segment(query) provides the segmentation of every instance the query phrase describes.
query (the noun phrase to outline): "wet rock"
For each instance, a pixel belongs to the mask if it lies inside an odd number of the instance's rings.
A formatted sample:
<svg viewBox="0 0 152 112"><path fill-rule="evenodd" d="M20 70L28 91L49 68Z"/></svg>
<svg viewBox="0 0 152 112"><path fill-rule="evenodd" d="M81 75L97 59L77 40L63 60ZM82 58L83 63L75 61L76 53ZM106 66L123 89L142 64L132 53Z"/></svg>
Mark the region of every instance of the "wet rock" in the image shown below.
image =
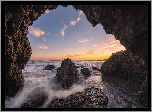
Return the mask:
<svg viewBox="0 0 152 112"><path fill-rule="evenodd" d="M148 79L146 76L146 79L142 84L141 88L137 95L137 99L138 97L139 102L147 108L148 108Z"/></svg>
<svg viewBox="0 0 152 112"><path fill-rule="evenodd" d="M43 69L46 70L51 70L55 68L54 65L48 65Z"/></svg>
<svg viewBox="0 0 152 112"><path fill-rule="evenodd" d="M94 67L93 65L92 69L95 70L101 71L99 70L102 70L97 67Z"/></svg>
<svg viewBox="0 0 152 112"><path fill-rule="evenodd" d="M74 84L78 82L78 76L77 71L75 65L71 60L72 59L67 58L66 60L65 58L63 62L62 60L61 67L58 68L57 71L56 77L58 82L61 84L64 89L68 89Z"/></svg>
<svg viewBox="0 0 152 112"><path fill-rule="evenodd" d="M87 79L90 75L91 76L90 70L87 68L83 68L82 70L81 68L81 72Z"/></svg>
<svg viewBox="0 0 152 112"><path fill-rule="evenodd" d="M32 98L32 99L27 101L21 105L21 108L37 108L43 105L44 101L44 99L40 97L36 97Z"/></svg>
<svg viewBox="0 0 152 112"><path fill-rule="evenodd" d="M57 98L53 100L50 106L50 108L107 108L108 101L108 97L104 94L103 93L98 91L99 92L78 92L69 96L68 97L64 99L65 98Z"/></svg>
<svg viewBox="0 0 152 112"><path fill-rule="evenodd" d="M103 63L101 67L101 71L103 74L103 79L105 75L114 77L118 77L123 79L129 82L131 82L135 84L142 84L142 83L145 79L148 73L147 69L145 69L146 67L145 63L143 59L136 55L134 55L128 51L126 49L125 51L121 51L116 53L113 53L108 60Z"/></svg>
<svg viewBox="0 0 152 112"><path fill-rule="evenodd" d="M142 85L140 91L138 93L139 102L145 106L146 108L148 105L148 82L147 78L148 74L147 66L145 62L142 58L137 55L132 54L130 51L126 50L127 51L123 51L115 53L111 56L110 57L107 61L105 61L101 67L101 71L103 74L102 78L103 78L104 81L104 76L108 76L117 77L124 79L127 82L131 82L138 85Z"/></svg>

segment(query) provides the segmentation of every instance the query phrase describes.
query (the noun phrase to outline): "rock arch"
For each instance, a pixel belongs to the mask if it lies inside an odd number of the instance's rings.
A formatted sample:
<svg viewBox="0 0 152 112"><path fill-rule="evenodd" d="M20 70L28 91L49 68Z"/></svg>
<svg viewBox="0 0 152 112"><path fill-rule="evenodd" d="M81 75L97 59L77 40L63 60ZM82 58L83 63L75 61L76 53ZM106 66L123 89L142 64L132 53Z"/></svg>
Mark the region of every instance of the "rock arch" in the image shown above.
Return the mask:
<svg viewBox="0 0 152 112"><path fill-rule="evenodd" d="M147 65L148 67L148 6L146 5L111 5L71 5L77 10L82 10L86 16L87 20L93 25L91 26L96 26L99 22L103 27L103 28L107 34L113 34L117 40L119 40L122 45L128 50L132 52L133 54L138 55L143 58ZM22 71L21 71L25 66L27 62L30 58L32 51L30 45L30 43L27 36L28 32L28 25L32 25L33 21L37 20L39 16L44 13L47 9L51 10L55 9L59 6L57 5L6 5L5 8L5 96L14 96L17 92L19 89L23 87L24 79L22 75ZM143 84L142 89L144 85L147 89L148 86L147 79ZM62 5L63 7L67 7L67 5Z"/></svg>

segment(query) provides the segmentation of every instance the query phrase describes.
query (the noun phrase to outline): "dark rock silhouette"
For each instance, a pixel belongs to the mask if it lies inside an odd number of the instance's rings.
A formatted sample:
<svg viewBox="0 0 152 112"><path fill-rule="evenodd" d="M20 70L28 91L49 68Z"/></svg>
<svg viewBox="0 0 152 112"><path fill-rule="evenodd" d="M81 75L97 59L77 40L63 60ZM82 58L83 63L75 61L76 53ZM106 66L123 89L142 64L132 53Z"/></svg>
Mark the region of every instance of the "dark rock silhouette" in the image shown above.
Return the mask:
<svg viewBox="0 0 152 112"><path fill-rule="evenodd" d="M148 73L149 72L145 69L146 67L145 63L143 59L136 55L134 55L128 51L126 49L125 51L121 51L116 53L113 53L108 60L103 63L101 67L101 72L103 73L103 77L104 79L104 75L108 75L109 76L122 78L129 82L131 82L137 84L142 84L144 80L145 80Z"/></svg>
<svg viewBox="0 0 152 112"><path fill-rule="evenodd" d="M84 78L89 78L87 77L91 76L90 70L87 68L83 68L82 70L81 68L81 73L86 77Z"/></svg>
<svg viewBox="0 0 152 112"><path fill-rule="evenodd" d="M67 58L66 60L65 58L63 62L62 60L61 67L58 68L57 71L56 77L58 82L61 84L64 89L68 89L74 84L78 82L78 76L77 71L75 65L71 60L72 59Z"/></svg>
<svg viewBox="0 0 152 112"><path fill-rule="evenodd" d="M33 99L27 101L21 105L21 108L37 108L43 105L44 101L45 101L44 98L40 97L36 96L38 97L31 98Z"/></svg>
<svg viewBox="0 0 152 112"><path fill-rule="evenodd" d="M104 76L118 77L123 79L127 81L125 82L131 82L135 84L140 84L141 86L141 88L139 92L138 91L138 96L140 103L142 103L146 108L148 105L148 81L147 79L148 75L148 71L147 66L145 62L142 58L137 55L132 54L130 51L126 50L127 51L122 51L115 53L113 53L107 61L105 61L101 67L101 73L103 73L102 79L103 78L104 80Z"/></svg>
<svg viewBox="0 0 152 112"><path fill-rule="evenodd" d="M101 71L99 70L102 70L97 67L94 67L93 65L92 69L95 70Z"/></svg>
<svg viewBox="0 0 152 112"><path fill-rule="evenodd" d="M46 70L51 70L55 68L54 65L48 65L43 69Z"/></svg>

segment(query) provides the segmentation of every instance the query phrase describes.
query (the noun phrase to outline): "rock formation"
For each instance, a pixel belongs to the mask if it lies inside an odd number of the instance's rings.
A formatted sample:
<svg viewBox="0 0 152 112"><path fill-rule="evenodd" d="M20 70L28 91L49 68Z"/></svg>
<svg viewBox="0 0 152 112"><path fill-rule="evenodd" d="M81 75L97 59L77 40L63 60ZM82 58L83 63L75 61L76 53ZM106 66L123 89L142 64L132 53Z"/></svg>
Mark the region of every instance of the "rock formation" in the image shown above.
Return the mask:
<svg viewBox="0 0 152 112"><path fill-rule="evenodd" d="M54 65L48 65L43 69L46 70L51 70L55 68Z"/></svg>
<svg viewBox="0 0 152 112"><path fill-rule="evenodd" d="M142 85L140 91L138 92L138 96L140 103L142 103L146 108L148 105L148 97L147 99L148 93L148 82L147 78L148 76L148 72L147 67L145 62L142 58L137 55L132 54L130 51L126 50L124 51L117 52L112 54L109 59L102 64L101 69L101 73L103 73L102 79L103 78L104 80L104 76L118 77L123 79L127 81L125 82L131 82L135 84Z"/></svg>
<svg viewBox="0 0 152 112"><path fill-rule="evenodd" d="M104 94L100 92L78 92L76 93L71 95L64 99L60 98L61 99L57 98L53 100L51 106L50 104L50 108L107 108L108 101L108 97Z"/></svg>
<svg viewBox="0 0 152 112"><path fill-rule="evenodd" d="M92 68L93 70L97 70L100 71L101 69L97 67L93 66Z"/></svg>
<svg viewBox="0 0 152 112"><path fill-rule="evenodd" d="M40 97L36 97L32 98L32 99L27 101L21 105L21 108L38 108L43 105L43 104L45 100L44 98Z"/></svg>
<svg viewBox="0 0 152 112"><path fill-rule="evenodd" d="M87 68L83 68L82 70L81 68L81 73L86 77L84 78L89 78L87 77L91 76L90 70Z"/></svg>
<svg viewBox="0 0 152 112"><path fill-rule="evenodd" d="M98 89L98 90L94 92L88 91L82 92L78 92L74 94L69 95L67 98L54 98L53 101L52 101L48 104L47 108L107 108L108 101L108 97ZM42 106L47 98L46 96L36 96L22 104L21 107L22 108L37 108L42 107ZM89 87L88 89L90 90Z"/></svg>
<svg viewBox="0 0 152 112"><path fill-rule="evenodd" d="M145 63L143 59L136 55L134 55L128 51L126 49L125 51L121 51L116 53L113 53L108 60L103 63L101 67L101 72L103 73L103 77L104 79L104 75L108 75L109 76L122 78L129 82L132 82L136 84L143 84L141 83L145 80L148 73L148 71L144 68L146 67Z"/></svg>
<svg viewBox="0 0 152 112"><path fill-rule="evenodd" d="M64 89L68 89L69 88L74 84L78 82L78 76L77 71L75 65L71 60L72 59L67 58L66 60L65 58L63 62L62 60L61 67L58 68L57 71L56 77L58 82L61 84Z"/></svg>
<svg viewBox="0 0 152 112"><path fill-rule="evenodd" d="M117 40L119 40L122 45L133 54L138 56L144 59L146 65L148 68L148 5L71 5L77 10L82 10L86 16L87 20L93 25L91 26L95 26L100 23L107 34L113 34ZM32 25L33 21L37 20L39 16L44 13L47 9L51 10L55 9L59 6L57 5L5 5L5 96L14 96L19 89L23 87L24 80L22 74L21 70L24 68L27 62L30 58L32 52L29 41L27 37L28 31L28 26ZM148 76L145 82L147 89L148 87L148 82L146 84L148 80ZM67 5L62 5L63 7L67 7ZM3 6L4 1L1 5Z"/></svg>

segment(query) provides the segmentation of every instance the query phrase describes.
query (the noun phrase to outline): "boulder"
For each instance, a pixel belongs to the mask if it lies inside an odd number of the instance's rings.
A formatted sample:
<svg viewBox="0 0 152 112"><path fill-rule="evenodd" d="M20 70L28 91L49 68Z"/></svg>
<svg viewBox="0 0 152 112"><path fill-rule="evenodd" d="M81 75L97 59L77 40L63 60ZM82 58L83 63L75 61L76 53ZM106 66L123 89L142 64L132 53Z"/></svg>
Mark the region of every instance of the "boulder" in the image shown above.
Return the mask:
<svg viewBox="0 0 152 112"><path fill-rule="evenodd" d="M67 58L66 60L65 58L63 62L62 60L61 67L58 68L57 71L56 77L58 82L59 82L64 89L68 89L74 84L78 82L78 76L77 71L75 65L71 60L72 59Z"/></svg>
<svg viewBox="0 0 152 112"><path fill-rule="evenodd" d="M142 84L142 83L145 79L148 73L147 69L145 69L146 67L146 65L143 59L136 55L134 55L130 52L127 50L118 52L112 54L109 59L102 64L101 69L101 74L102 72L104 78L105 75L109 76L122 78L123 79L127 81L125 82L131 82L135 84Z"/></svg>
<svg viewBox="0 0 152 112"><path fill-rule="evenodd" d="M46 70L51 70L55 68L54 65L48 65L43 69Z"/></svg>
<svg viewBox="0 0 152 112"><path fill-rule="evenodd" d="M87 79L90 75L91 76L90 70L87 68L83 68L82 70L81 68L81 72Z"/></svg>
<svg viewBox="0 0 152 112"><path fill-rule="evenodd" d="M103 93L98 91L99 92L78 92L69 96L66 98L57 98L53 100L50 106L50 108L107 108L108 101L108 97L104 94Z"/></svg>
<svg viewBox="0 0 152 112"><path fill-rule="evenodd" d="M92 66L94 67L92 67L93 70L97 70L100 71L101 69L97 67Z"/></svg>
<svg viewBox="0 0 152 112"><path fill-rule="evenodd" d="M21 105L21 108L37 108L43 105L44 101L44 98L40 97L35 97L27 101Z"/></svg>

